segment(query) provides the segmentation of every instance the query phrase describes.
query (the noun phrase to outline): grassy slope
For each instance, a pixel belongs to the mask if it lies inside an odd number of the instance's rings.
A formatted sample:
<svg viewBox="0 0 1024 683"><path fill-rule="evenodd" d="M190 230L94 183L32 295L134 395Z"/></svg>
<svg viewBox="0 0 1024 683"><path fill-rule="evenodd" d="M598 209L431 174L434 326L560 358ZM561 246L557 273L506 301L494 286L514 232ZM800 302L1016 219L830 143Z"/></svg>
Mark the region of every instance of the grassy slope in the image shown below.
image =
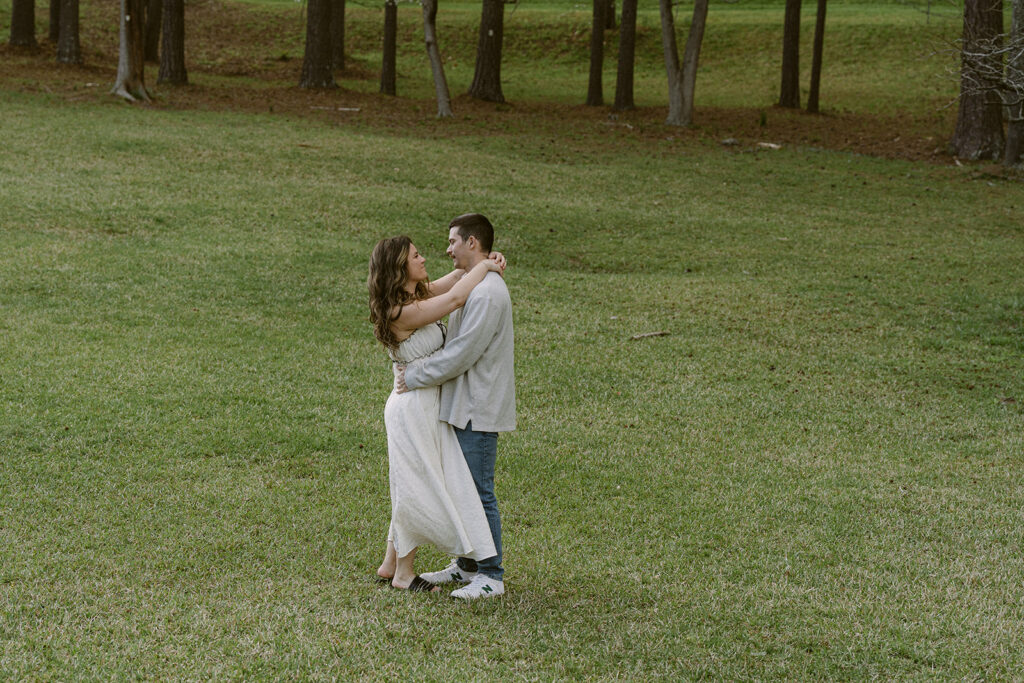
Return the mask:
<svg viewBox="0 0 1024 683"><path fill-rule="evenodd" d="M1020 669L1021 417L1022 307L1019 187L971 180L953 171L812 151L748 154L600 153L569 162L501 139L409 143L261 117L163 113L111 106L55 107L37 97L2 95L8 142L0 171L4 186L0 467L2 668L8 675L54 677L136 672L145 676L470 675L488 665L501 675L786 677L931 675L1000 677ZM442 272L441 227L448 216L470 207L486 209L501 229L516 304L521 430L502 441L500 490L506 519L510 595L500 604L461 606L400 596L371 584L388 515L382 412L389 366L370 340L362 295L366 253L381 234L409 231ZM630 342L631 335L652 330L670 335Z"/></svg>

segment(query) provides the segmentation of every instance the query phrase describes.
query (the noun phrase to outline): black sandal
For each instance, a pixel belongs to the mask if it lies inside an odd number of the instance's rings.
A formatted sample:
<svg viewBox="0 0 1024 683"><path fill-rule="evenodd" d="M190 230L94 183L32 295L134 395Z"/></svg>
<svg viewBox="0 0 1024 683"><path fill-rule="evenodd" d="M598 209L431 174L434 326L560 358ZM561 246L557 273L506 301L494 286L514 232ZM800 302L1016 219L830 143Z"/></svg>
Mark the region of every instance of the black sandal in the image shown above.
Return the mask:
<svg viewBox="0 0 1024 683"><path fill-rule="evenodd" d="M412 580L406 589L399 588L398 590L406 590L410 592L434 592L437 587L433 584L423 579L417 574Z"/></svg>

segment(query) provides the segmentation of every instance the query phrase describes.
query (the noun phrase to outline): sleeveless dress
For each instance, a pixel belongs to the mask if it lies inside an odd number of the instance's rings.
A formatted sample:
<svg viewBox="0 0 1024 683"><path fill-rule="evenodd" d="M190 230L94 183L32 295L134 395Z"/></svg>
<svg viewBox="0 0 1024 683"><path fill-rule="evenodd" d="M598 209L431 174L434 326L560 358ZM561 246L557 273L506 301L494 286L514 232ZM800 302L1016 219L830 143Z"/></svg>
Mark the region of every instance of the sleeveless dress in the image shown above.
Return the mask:
<svg viewBox="0 0 1024 683"><path fill-rule="evenodd" d="M392 515L388 538L394 545L398 556L403 557L420 545L429 544L450 555L480 560L497 555L481 501L453 428L439 418L440 386L412 390L402 394L391 392L385 407L385 423L387 432ZM391 354L393 360L406 363L428 356L444 345L444 327L438 323L419 328Z"/></svg>

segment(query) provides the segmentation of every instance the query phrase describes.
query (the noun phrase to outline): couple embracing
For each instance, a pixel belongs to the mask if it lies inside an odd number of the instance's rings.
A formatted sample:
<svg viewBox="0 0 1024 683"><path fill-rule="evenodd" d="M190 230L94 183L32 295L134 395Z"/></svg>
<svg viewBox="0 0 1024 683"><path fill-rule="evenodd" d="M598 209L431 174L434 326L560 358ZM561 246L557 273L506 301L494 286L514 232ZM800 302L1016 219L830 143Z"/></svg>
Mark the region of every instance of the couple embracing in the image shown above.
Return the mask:
<svg viewBox="0 0 1024 683"><path fill-rule="evenodd" d="M504 592L500 519L493 486L498 434L516 429L511 299L502 276L506 259L493 250L493 226L482 214L465 214L450 221L447 253L454 261L454 271L432 282L427 278L425 259L407 237L385 238L374 247L369 268L370 315L376 337L385 347L394 364L395 387L385 406L392 513L385 556L376 574L393 587L418 592L441 592L440 584L460 584L450 596L466 600L498 596ZM417 547L429 543L454 558L444 570L417 575L412 566ZM450 314L447 330L441 321Z"/></svg>

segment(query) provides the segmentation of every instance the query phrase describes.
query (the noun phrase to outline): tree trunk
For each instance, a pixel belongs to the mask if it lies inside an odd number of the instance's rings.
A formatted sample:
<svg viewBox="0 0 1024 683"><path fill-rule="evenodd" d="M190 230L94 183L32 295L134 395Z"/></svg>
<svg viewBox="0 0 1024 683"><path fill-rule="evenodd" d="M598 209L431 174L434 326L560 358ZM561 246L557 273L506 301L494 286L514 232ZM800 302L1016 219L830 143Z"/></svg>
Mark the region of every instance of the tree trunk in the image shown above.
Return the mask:
<svg viewBox="0 0 1024 683"><path fill-rule="evenodd" d="M681 126L683 105L681 75L672 9L672 0L659 0L663 52L668 82L669 98L669 112L665 124Z"/></svg>
<svg viewBox="0 0 1024 683"><path fill-rule="evenodd" d="M692 122L696 78L700 52L705 28L709 4L709 0L695 0L692 20L684 55L682 73L682 94L683 98L682 125L689 126Z"/></svg>
<svg viewBox="0 0 1024 683"><path fill-rule="evenodd" d="M146 5L145 38L145 59L147 62L160 63L160 36L163 19L163 0L147 0Z"/></svg>
<svg viewBox="0 0 1024 683"><path fill-rule="evenodd" d="M38 44L35 35L35 0L13 0L11 10L10 45L35 48Z"/></svg>
<svg viewBox="0 0 1024 683"><path fill-rule="evenodd" d="M818 0L815 30L813 46L811 79L807 107L807 111L813 113L819 113L819 97L823 52L823 41L825 24L827 0Z"/></svg>
<svg viewBox="0 0 1024 683"><path fill-rule="evenodd" d="M779 106L783 107L800 108L799 77L799 43L801 0L786 0L783 42L782 73Z"/></svg>
<svg viewBox="0 0 1024 683"><path fill-rule="evenodd" d="M971 160L998 158L1003 148L1002 106L997 93L997 84L985 82L988 78L979 74L986 72L991 73L991 66L979 66L978 61L993 58L970 56L984 53L1002 32L1002 0L967 0L965 4L961 69L961 89L956 127L950 146L952 153L958 157Z"/></svg>
<svg viewBox="0 0 1024 683"><path fill-rule="evenodd" d="M158 83L167 83L175 85L187 85L188 79L184 56L184 40L185 32L184 9L184 0L163 0L162 15L162 45Z"/></svg>
<svg viewBox="0 0 1024 683"><path fill-rule="evenodd" d="M304 57L299 87L309 89L332 89L337 87L331 67L331 36L330 32L331 20L332 0L308 0L307 11L307 27Z"/></svg>
<svg viewBox="0 0 1024 683"><path fill-rule="evenodd" d="M380 93L396 96L397 90L396 84L397 38L397 4L395 0L385 0L385 18Z"/></svg>
<svg viewBox="0 0 1024 683"><path fill-rule="evenodd" d="M57 49L57 62L67 64L78 64L82 63L79 35L79 0L50 0L54 3L60 5L60 19Z"/></svg>
<svg viewBox="0 0 1024 683"><path fill-rule="evenodd" d="M603 89L602 85L603 69L605 14L607 7L607 0L592 0L592 27L590 43L590 63L589 80L586 105L591 106L603 106Z"/></svg>
<svg viewBox="0 0 1024 683"><path fill-rule="evenodd" d="M666 121L666 125L689 126L692 121L696 76L708 9L708 0L695 0L692 20L685 49L682 67L680 67L672 10L672 0L660 0L660 6L663 49L669 88L669 113Z"/></svg>
<svg viewBox="0 0 1024 683"><path fill-rule="evenodd" d="M1024 145L1024 105L1019 94L1024 92L1024 50L1017 50L1015 54L1010 57L1007 67L1008 78L1012 80L1011 84L1018 95L1009 108L1010 118L1007 128L1007 136L1004 155L1004 164L1008 166L1014 166L1022 161L1022 145ZM1012 45L1024 46L1024 0L1013 0L1010 39Z"/></svg>
<svg viewBox="0 0 1024 683"><path fill-rule="evenodd" d="M619 37L619 55L614 110L628 110L634 108L634 76L636 33L637 5L638 0L623 0L621 25Z"/></svg>
<svg viewBox="0 0 1024 683"><path fill-rule="evenodd" d="M330 32L331 48L331 61L333 69L337 71L345 70L345 22L346 0L332 0Z"/></svg>
<svg viewBox="0 0 1024 683"><path fill-rule="evenodd" d="M119 59L116 81L111 93L130 101L151 101L144 82L144 0L120 0Z"/></svg>
<svg viewBox="0 0 1024 683"><path fill-rule="evenodd" d="M1024 119L1017 119L1009 122L1007 129L1007 133L1004 157L1004 165L1009 166L1015 166L1022 161L1022 144L1024 144Z"/></svg>
<svg viewBox="0 0 1024 683"><path fill-rule="evenodd" d="M60 13L62 4L62 0L50 0L49 7L49 39L51 43L58 43L60 35Z"/></svg>
<svg viewBox="0 0 1024 683"><path fill-rule="evenodd" d="M605 13L605 21L604 28L607 30L614 30L616 27L616 9L615 0L605 0L606 4Z"/></svg>
<svg viewBox="0 0 1024 683"><path fill-rule="evenodd" d="M502 56L504 5L503 0L483 0L483 4L479 34L476 64L473 80L469 89L469 96L482 100L501 103L505 101L502 91L500 73Z"/></svg>
<svg viewBox="0 0 1024 683"><path fill-rule="evenodd" d="M453 117L453 112L451 107L450 94L445 75L444 68L437 40L436 31L437 0L422 0L425 42L433 77L438 108L438 118Z"/></svg>

